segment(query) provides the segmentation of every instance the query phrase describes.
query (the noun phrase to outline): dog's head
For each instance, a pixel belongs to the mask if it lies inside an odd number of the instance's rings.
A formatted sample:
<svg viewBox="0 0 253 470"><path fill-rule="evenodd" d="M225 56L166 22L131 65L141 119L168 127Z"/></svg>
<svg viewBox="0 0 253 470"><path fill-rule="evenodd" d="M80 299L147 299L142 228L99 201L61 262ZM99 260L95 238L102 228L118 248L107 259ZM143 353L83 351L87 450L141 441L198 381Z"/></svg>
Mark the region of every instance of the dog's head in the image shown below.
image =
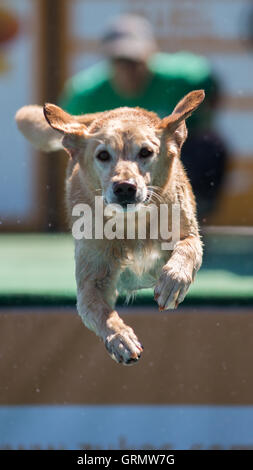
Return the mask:
<svg viewBox="0 0 253 470"><path fill-rule="evenodd" d="M73 117L55 105L46 104L44 108L45 117L52 128L63 134L63 145L74 160L78 161L82 172L86 175L94 190L101 189L105 203L119 203L125 210L129 203L137 209L148 201L151 193L150 188L159 181L159 186L168 179L169 168L174 157L178 157L183 143L187 136L185 121L204 99L204 93L201 89L188 94L180 101L170 116L160 120L156 114L137 108L120 108L95 115L93 121L84 125L85 119Z"/></svg>

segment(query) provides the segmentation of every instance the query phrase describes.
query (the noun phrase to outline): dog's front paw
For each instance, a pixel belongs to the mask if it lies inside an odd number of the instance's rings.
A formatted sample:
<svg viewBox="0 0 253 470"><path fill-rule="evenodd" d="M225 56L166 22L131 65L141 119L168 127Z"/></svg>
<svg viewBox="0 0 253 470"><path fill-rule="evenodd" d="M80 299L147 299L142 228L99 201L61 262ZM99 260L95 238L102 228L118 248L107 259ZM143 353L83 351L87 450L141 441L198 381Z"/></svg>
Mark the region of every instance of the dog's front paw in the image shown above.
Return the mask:
<svg viewBox="0 0 253 470"><path fill-rule="evenodd" d="M187 268L183 267L177 268L172 264L164 265L163 272L160 277L154 291L154 297L158 304L160 310L164 310L177 308L178 304L182 302L184 299L192 281L192 276Z"/></svg>
<svg viewBox="0 0 253 470"><path fill-rule="evenodd" d="M143 350L143 348L133 330L129 327L126 327L118 332L110 334L106 337L105 344L106 348L110 355L116 362L121 363L125 365L131 365L139 360L140 357Z"/></svg>

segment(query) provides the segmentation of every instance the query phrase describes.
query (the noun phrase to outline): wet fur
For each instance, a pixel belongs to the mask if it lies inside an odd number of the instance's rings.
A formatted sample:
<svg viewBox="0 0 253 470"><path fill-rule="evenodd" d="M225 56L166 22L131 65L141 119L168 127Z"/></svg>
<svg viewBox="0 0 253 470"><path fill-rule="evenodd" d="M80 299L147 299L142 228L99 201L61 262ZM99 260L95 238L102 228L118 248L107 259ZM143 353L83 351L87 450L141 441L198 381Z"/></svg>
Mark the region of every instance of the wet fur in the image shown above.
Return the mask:
<svg viewBox="0 0 253 470"><path fill-rule="evenodd" d="M72 210L76 204L85 203L94 208L95 197L102 194L108 198L112 197L111 189L113 182L134 179L143 198L147 191L151 192L150 203L159 205L161 202L167 204L170 212L173 203L180 203L180 241L176 243L172 251L161 250L161 240L98 239L86 240L75 240L76 280L77 284L77 307L84 324L101 338L112 358L121 363L130 364L138 360L143 349L133 330L124 323L115 310L115 305L118 293L123 292L129 299L138 289L155 286L155 298L160 309L176 308L183 299L201 264L202 258L202 245L199 235L195 202L191 187L180 160L180 151L187 134L185 120L198 106L204 98L204 93L200 90L189 94L179 103L172 114L162 120L155 114L139 108L122 108L92 115L73 117L54 105L49 104L44 106L44 115L42 108L37 106L27 106L18 111L16 118L20 130L36 147L46 151L55 150L63 146L70 156L66 179L66 201L69 225L73 224ZM99 142L106 146L114 156L114 160L110 168L104 168L93 160ZM144 140L154 151L155 158L148 163L140 162L135 155ZM152 191L149 187L157 188Z"/></svg>

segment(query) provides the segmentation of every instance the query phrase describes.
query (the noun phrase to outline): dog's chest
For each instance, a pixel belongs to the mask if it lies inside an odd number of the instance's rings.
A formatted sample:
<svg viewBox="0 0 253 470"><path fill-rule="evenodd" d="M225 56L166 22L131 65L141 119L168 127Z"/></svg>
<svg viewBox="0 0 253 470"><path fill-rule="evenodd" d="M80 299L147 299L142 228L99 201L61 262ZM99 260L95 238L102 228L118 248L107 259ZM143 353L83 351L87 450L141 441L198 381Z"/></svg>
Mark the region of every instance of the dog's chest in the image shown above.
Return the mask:
<svg viewBox="0 0 253 470"><path fill-rule="evenodd" d="M117 287L118 292L122 294L131 295L135 291L140 289L154 287L157 281L159 274L164 263L161 255L161 251L157 247L153 246L151 250L146 250L139 247L133 254L131 262L123 269L120 275Z"/></svg>

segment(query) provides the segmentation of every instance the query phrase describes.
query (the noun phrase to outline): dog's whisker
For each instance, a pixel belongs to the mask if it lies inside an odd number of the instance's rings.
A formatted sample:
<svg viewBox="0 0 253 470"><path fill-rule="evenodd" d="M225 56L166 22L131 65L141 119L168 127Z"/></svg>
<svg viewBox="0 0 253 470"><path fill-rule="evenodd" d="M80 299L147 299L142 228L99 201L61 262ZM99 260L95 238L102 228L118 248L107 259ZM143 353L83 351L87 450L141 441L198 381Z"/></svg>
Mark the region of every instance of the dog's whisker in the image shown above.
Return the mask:
<svg viewBox="0 0 253 470"><path fill-rule="evenodd" d="M157 202L161 203L164 202L162 197L159 195L153 190L148 189L149 200L153 202Z"/></svg>
<svg viewBox="0 0 253 470"><path fill-rule="evenodd" d="M165 200L165 195L162 189L155 186L151 187L153 186L148 186L148 191L150 187L152 192L156 197L158 201L158 198L161 203L163 202L167 202Z"/></svg>
<svg viewBox="0 0 253 470"><path fill-rule="evenodd" d="M161 188L157 186L148 185L147 188L153 190L160 192L162 192L162 188Z"/></svg>

